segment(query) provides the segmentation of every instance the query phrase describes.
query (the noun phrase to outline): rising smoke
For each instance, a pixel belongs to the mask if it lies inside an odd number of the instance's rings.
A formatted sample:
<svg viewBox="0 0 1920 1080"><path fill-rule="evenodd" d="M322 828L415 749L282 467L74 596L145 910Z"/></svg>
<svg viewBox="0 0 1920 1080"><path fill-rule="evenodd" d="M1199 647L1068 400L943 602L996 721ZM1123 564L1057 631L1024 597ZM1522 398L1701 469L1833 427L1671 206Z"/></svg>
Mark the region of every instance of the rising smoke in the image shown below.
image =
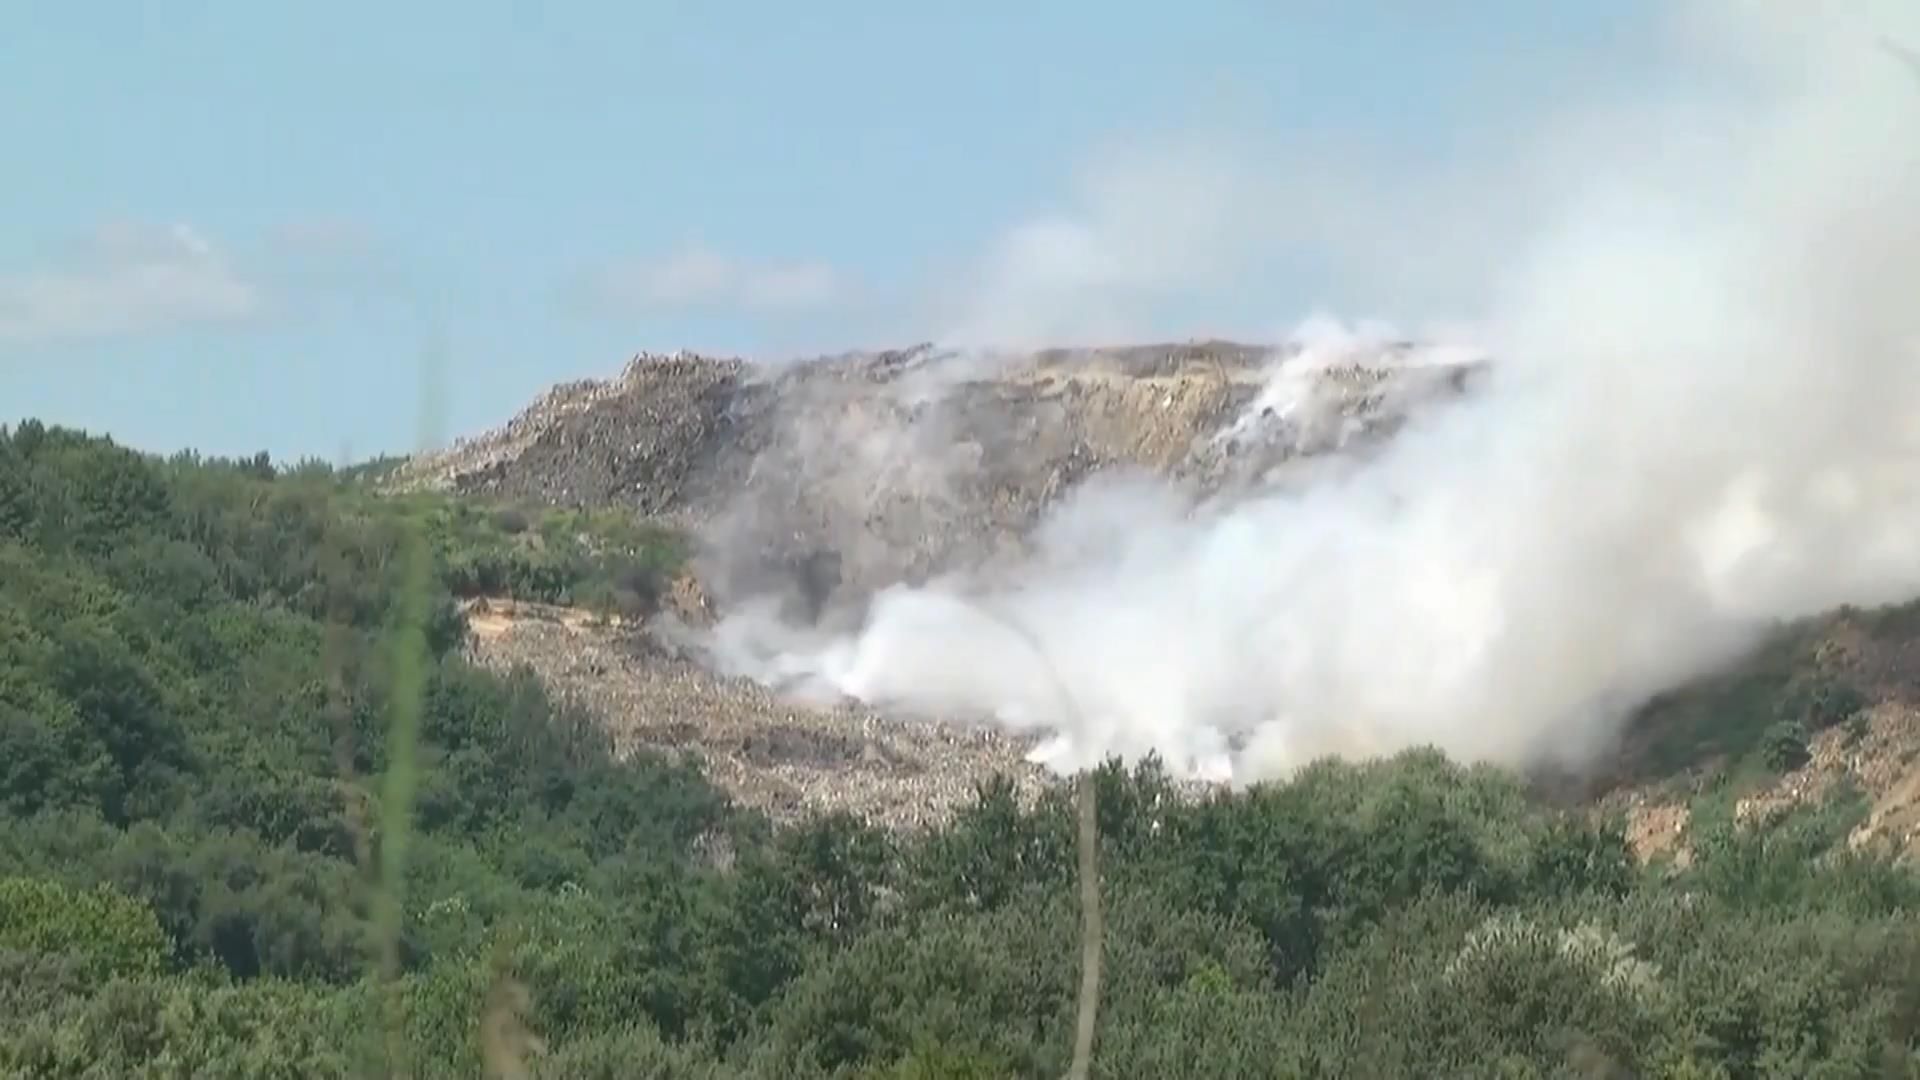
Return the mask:
<svg viewBox="0 0 1920 1080"><path fill-rule="evenodd" d="M1372 754L1428 743L1470 760L1578 763L1606 750L1624 714L1652 694L1729 661L1776 620L1920 595L1920 352L1920 87L1876 45L1883 38L1920 42L1920 8L1893 2L1812 7L1729 3L1684 4L1676 38L1699 67L1693 91L1582 121L1579 169L1545 168L1558 184L1545 227L1515 241L1472 319L1493 362L1488 380L1457 406L1422 411L1377 455L1319 479L1201 505L1142 481L1095 485L1063 503L1040 533L1032 560L989 588L961 576L880 593L859 631L789 651L781 665L874 704L925 713L995 715L1010 726L1052 735L1043 754L1064 770L1110 754L1158 753L1179 769L1246 780L1279 775L1321 754ZM1075 261L1074 282L1099 279Z"/></svg>

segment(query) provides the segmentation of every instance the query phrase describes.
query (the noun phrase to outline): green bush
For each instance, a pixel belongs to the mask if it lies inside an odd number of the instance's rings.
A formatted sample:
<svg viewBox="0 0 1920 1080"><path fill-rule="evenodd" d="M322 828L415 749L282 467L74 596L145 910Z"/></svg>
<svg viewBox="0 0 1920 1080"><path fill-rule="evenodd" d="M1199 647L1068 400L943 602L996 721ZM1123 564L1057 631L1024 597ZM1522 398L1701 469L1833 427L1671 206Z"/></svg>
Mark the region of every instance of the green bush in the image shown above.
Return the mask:
<svg viewBox="0 0 1920 1080"><path fill-rule="evenodd" d="M0 879L0 949L77 958L89 978L130 977L159 974L166 962L169 941L152 909L104 885L86 890L73 889L53 881L12 877Z"/></svg>
<svg viewBox="0 0 1920 1080"><path fill-rule="evenodd" d="M1865 708L1869 703L1863 693L1850 683L1832 677L1816 676L1796 683L1782 696L1777 714L1783 723L1797 723L1812 731L1817 732L1844 722Z"/></svg>
<svg viewBox="0 0 1920 1080"><path fill-rule="evenodd" d="M1079 977L1074 805L1065 787L1028 799L1002 778L942 827L898 837L842 815L782 828L730 804L695 768L644 754L617 756L597 718L551 700L531 674L482 672L461 659L458 595L488 593L644 610L682 554L673 535L615 514L517 510L441 496L374 497L361 477L267 461L154 460L72 432L26 423L0 436L0 1076L475 1076L511 1063L533 1076L955 1077L1057 1074L1066 1067ZM1318 762L1286 781L1190 801L1153 761L1096 771L1106 931L1094 1070L1101 1076L1901 1076L1920 1053L1920 877L1910 865L1846 846L1867 805L1856 790L1751 827L1732 822L1733 782L1698 802L1689 867L1642 872L1617 822L1543 804L1518 777L1418 749L1370 763ZM1794 642L1789 637L1739 671L1651 710L1674 726L1655 755L1712 752L1782 770L1804 760L1808 730L1863 714L1846 685L1800 680ZM388 804L397 664L392 643L404 609L426 612L413 815ZM373 866L394 849L396 823L408 824L395 973L375 966ZM421 529L436 556L426 604L403 607L403 537ZM714 840L735 852L723 870L698 855Z"/></svg>
<svg viewBox="0 0 1920 1080"><path fill-rule="evenodd" d="M1809 738L1805 725L1796 720L1782 720L1769 727L1760 745L1761 759L1770 770L1784 773L1799 768L1810 760Z"/></svg>

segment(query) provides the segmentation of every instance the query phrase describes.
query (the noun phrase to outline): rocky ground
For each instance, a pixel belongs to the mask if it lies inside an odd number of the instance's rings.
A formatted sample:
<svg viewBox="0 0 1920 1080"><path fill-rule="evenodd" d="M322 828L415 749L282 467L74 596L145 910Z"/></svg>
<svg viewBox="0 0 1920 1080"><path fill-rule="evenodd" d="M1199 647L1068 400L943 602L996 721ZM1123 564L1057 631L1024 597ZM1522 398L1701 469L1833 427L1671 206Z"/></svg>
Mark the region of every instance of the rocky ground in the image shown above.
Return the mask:
<svg viewBox="0 0 1920 1080"><path fill-rule="evenodd" d="M1680 867L1690 862L1696 803L1718 783L1733 783L1733 821L1744 826L1767 821L1793 808L1815 803L1845 786L1865 797L1868 814L1847 839L1853 849L1870 847L1920 857L1920 631L1902 618L1841 611L1806 628L1786 659L1797 672L1837 680L1861 692L1860 710L1811 734L1805 762L1780 774L1745 778L1733 774L1742 763L1727 755L1708 754L1678 774L1664 776L1637 766L1635 741L1631 736L1618 773L1599 800L1600 807L1624 814L1630 843L1643 860L1670 859ZM1763 728L1772 719L1762 714L1749 722ZM1643 718L1643 724L1658 723L1657 715Z"/></svg>
<svg viewBox="0 0 1920 1080"><path fill-rule="evenodd" d="M1758 785L1735 799L1734 821L1748 827L1774 818L1793 808L1818 802L1842 784L1853 784L1868 799L1868 815L1848 836L1848 846L1858 849L1873 847L1908 856L1920 856L1920 709L1907 702L1886 702L1865 710L1860 727L1839 727L1820 732L1810 742L1808 763ZM1694 821L1690 798L1713 774L1704 769L1676 792L1674 783L1625 788L1611 794L1602 805L1624 813L1629 844L1643 861L1668 860L1678 868L1691 862Z"/></svg>

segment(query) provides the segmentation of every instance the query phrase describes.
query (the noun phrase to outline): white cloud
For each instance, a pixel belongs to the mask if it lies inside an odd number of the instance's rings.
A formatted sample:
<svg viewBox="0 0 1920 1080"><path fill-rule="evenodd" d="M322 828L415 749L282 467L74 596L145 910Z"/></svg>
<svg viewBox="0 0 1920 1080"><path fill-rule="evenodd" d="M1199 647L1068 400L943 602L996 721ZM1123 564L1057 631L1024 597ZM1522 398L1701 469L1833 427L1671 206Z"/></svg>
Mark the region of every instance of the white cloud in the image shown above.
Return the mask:
<svg viewBox="0 0 1920 1080"><path fill-rule="evenodd" d="M0 343L22 344L107 337L244 320L258 313L264 301L258 287L240 273L223 251L189 225L112 224L98 230L67 265L0 277Z"/></svg>
<svg viewBox="0 0 1920 1080"><path fill-rule="evenodd" d="M600 306L621 310L729 309L754 313L792 313L817 310L842 300L846 285L834 267L818 261L752 260L725 255L702 246L690 246L657 261L622 264L602 270L591 283L593 297Z"/></svg>

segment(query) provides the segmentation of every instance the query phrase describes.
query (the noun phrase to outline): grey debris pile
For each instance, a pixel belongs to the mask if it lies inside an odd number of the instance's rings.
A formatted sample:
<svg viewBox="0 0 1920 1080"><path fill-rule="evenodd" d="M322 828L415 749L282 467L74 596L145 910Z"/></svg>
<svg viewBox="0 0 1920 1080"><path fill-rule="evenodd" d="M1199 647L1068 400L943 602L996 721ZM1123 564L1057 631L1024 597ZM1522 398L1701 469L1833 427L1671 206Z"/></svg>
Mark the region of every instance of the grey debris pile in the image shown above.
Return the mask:
<svg viewBox="0 0 1920 1080"><path fill-rule="evenodd" d="M1029 799L1047 782L1042 770L1024 760L1028 746L992 730L894 719L849 705L823 709L798 706L751 682L719 677L661 648L643 630L547 617L529 605L516 617L491 619L487 631L469 636L469 656L482 666L505 671L524 664L562 699L578 702L606 722L620 752L642 748L695 758L719 786L743 803L764 810L777 820L842 810L891 829L912 830L940 822L974 799L975 786L997 776L1009 776Z"/></svg>
<svg viewBox="0 0 1920 1080"><path fill-rule="evenodd" d="M618 505L689 526L702 541L701 583L721 607L794 584L794 569L827 552L836 560L842 599L855 604L878 588L1016 555L1046 508L1091 474L1118 469L1146 470L1176 478L1202 494L1261 480L1278 463L1389 433L1413 403L1465 386L1465 371L1405 368L1392 347L1379 360L1287 377L1288 351L1218 341L982 358L941 353L927 346L770 366L684 353L636 356L616 379L559 386L500 430L411 461L392 482L558 505ZM1259 416L1279 383L1314 387L1313 418Z"/></svg>
<svg viewBox="0 0 1920 1080"><path fill-rule="evenodd" d="M948 572L991 571L1017 560L1047 509L1090 477L1139 470L1168 477L1196 500L1273 482L1281 469L1380 442L1423 403L1468 392L1480 362L1432 362L1396 345L1329 366L1305 364L1300 352L1216 341L1005 356L953 355L926 346L769 366L684 353L636 356L615 379L558 385L499 430L411 460L388 481L394 489L431 488L547 505L619 507L686 527L696 539L695 577L678 608L699 622L747 602L778 601L795 623L849 629L875 590ZM526 662L551 685L604 715L621 744L693 753L735 795L778 816L843 808L900 828L941 819L989 775L1012 773L1029 792L1043 781L1020 744L994 732L891 718L854 708L800 709L753 682L722 678L639 632L529 619L475 639L475 658L498 667Z"/></svg>

